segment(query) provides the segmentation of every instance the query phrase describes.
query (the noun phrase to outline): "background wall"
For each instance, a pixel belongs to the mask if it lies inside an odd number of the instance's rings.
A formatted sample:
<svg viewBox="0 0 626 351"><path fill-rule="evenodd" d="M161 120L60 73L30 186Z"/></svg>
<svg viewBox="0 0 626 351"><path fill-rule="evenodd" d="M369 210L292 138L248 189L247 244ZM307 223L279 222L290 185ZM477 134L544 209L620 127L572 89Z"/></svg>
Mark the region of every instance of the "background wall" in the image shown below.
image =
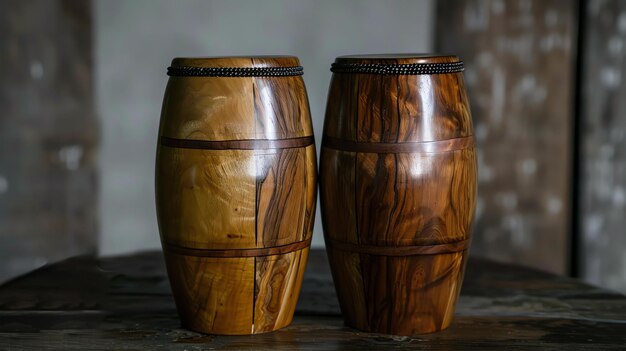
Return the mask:
<svg viewBox="0 0 626 351"><path fill-rule="evenodd" d="M437 3L436 48L441 51L457 52L466 63L465 77L472 110L478 147L479 193L472 248L474 253L502 261L527 265L563 274L569 271L570 262L572 169L573 147L572 143L576 52L576 5L574 1L550 0L493 1L471 0L442 0Z"/></svg>
<svg viewBox="0 0 626 351"><path fill-rule="evenodd" d="M345 54L383 52L430 52L434 9L431 1L398 0L391 2L371 0L285 0L243 1L239 0L189 1L144 0L140 1L96 0L94 8L95 28L96 91L97 109L102 125L102 141L100 157L101 183L101 224L99 249L101 254L113 254L159 247L154 200L154 162L159 115L167 77L165 73L171 59L176 56L203 56L281 54L298 55L305 69L304 79L307 86L317 141L321 140L327 90L331 75L329 68L334 57ZM313 246L323 246L321 222L318 215L315 225Z"/></svg>
<svg viewBox="0 0 626 351"><path fill-rule="evenodd" d="M69 256L95 252L97 243L97 193L96 151L98 138L98 122L93 112L92 65L92 35L91 6L89 1L32 0L28 1L0 1L0 134L0 283L12 277Z"/></svg>
<svg viewBox="0 0 626 351"><path fill-rule="evenodd" d="M626 292L626 81L623 73L626 68L626 2L622 0L587 0L573 1L551 0L442 0L437 3L436 49L458 52L466 62L466 78L472 107L479 150L479 197L472 253L504 261L533 266L561 273L573 273L594 284Z"/></svg>
<svg viewBox="0 0 626 351"><path fill-rule="evenodd" d="M479 149L479 199L472 253L562 273L576 273L591 282L626 292L626 118L626 79L626 3L622 0L483 0L397 1L349 0L180 1L62 0L0 1L0 180L0 281L72 255L94 252L99 245L100 254L115 254L159 248L153 196L153 173L157 128L168 63L174 56L294 54L302 58L316 132L319 142L332 58L347 53L427 51L435 50L459 53L466 62L466 75ZM315 227L314 246L323 245L319 217Z"/></svg>

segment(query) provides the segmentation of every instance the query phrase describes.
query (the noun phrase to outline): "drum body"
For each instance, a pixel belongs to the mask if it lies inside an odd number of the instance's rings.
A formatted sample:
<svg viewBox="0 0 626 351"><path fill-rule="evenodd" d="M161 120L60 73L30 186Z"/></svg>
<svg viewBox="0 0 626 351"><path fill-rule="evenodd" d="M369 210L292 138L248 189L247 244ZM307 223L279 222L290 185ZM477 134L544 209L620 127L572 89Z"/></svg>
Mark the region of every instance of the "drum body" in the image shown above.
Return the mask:
<svg viewBox="0 0 626 351"><path fill-rule="evenodd" d="M298 59L294 57L224 57L199 59L187 58L174 59L168 71L169 77L162 109L156 165L156 201L160 235L172 290L183 326L194 331L216 334L254 334L276 330L290 324L298 297L310 245L316 200L316 156L307 96Z"/></svg>
<svg viewBox="0 0 626 351"><path fill-rule="evenodd" d="M326 247L340 304L347 325L364 331L400 335L414 335L442 330L450 324L460 290L467 258L476 198L476 159L470 112L462 74L462 63L454 56L403 55L342 56L335 61L328 99L320 164L320 197Z"/></svg>

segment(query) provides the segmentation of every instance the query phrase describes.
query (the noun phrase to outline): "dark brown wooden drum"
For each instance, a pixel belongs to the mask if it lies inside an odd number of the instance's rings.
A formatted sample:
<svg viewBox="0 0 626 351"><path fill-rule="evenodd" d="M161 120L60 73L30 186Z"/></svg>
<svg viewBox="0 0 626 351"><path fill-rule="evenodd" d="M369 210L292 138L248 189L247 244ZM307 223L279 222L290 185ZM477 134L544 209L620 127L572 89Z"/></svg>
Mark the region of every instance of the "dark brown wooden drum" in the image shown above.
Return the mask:
<svg viewBox="0 0 626 351"><path fill-rule="evenodd" d="M401 335L412 335L442 330L450 324L460 290L468 251L476 197L476 159L471 117L462 74L463 65L456 56L414 55L339 56L334 63L326 113L320 167L321 207L327 250L340 303L347 325L365 331Z"/></svg>
<svg viewBox="0 0 626 351"><path fill-rule="evenodd" d="M161 239L172 289L183 326L195 331L218 334L253 334L271 331L287 326L291 322L299 293L310 245L316 200L316 155L308 102L300 65L297 57L226 57L222 58L176 58L168 70L170 76L163 103L156 164L156 184L157 210Z"/></svg>

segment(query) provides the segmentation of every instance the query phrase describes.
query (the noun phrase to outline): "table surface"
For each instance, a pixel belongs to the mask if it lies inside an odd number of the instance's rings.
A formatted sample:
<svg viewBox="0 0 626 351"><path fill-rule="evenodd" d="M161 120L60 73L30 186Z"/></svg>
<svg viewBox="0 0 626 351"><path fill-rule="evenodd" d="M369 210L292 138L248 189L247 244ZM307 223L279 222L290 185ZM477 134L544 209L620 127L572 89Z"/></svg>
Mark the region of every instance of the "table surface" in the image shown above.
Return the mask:
<svg viewBox="0 0 626 351"><path fill-rule="evenodd" d="M51 349L74 350L200 350L223 349L249 350L270 349L280 350L389 349L427 350L520 349L626 349L626 297L567 278L525 268L474 258L470 259L455 319L451 327L443 332L415 337L398 337L360 332L344 326L334 291L325 253L319 250L312 250L294 321L291 326L276 332L252 336L212 336L187 331L180 327L168 283L162 256L160 252L147 252L126 256L101 258L79 257L48 266L0 286L0 350L46 350Z"/></svg>

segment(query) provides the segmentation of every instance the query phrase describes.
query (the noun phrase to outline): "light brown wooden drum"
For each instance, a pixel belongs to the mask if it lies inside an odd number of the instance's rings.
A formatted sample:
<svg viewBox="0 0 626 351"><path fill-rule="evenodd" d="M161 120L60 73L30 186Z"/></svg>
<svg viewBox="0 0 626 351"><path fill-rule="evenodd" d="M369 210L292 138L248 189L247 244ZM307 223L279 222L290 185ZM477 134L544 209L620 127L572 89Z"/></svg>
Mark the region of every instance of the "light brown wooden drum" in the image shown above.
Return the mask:
<svg viewBox="0 0 626 351"><path fill-rule="evenodd" d="M351 56L336 58L328 100L320 165L320 197L327 250L342 312L348 325L365 331L402 335L411 335L442 330L450 324L461 285L468 250L476 197L476 159L470 113L462 75L462 63L454 56L408 55L377 55L373 56Z"/></svg>
<svg viewBox="0 0 626 351"><path fill-rule="evenodd" d="M311 239L316 199L316 156L308 102L297 57L224 57L220 58L176 58L168 70L169 78L162 109L156 165L156 200L160 234L172 290L183 326L195 331L217 334L253 334L272 331L290 325L298 297Z"/></svg>

